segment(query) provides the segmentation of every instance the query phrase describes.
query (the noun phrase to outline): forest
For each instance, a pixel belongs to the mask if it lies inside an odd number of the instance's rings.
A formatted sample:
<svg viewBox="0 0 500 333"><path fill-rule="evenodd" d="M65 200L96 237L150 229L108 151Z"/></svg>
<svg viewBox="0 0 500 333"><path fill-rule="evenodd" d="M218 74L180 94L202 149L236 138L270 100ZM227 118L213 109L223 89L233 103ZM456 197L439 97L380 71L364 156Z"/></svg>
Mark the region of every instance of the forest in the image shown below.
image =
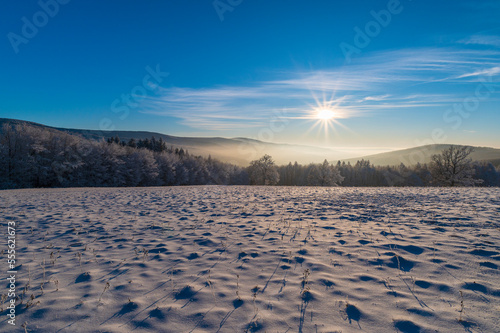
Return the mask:
<svg viewBox="0 0 500 333"><path fill-rule="evenodd" d="M291 162L287 165L277 166L269 154L251 162L248 167L242 167L219 161L209 157L194 156L182 148L169 147L162 139L152 139L122 141L117 137L99 141L87 139L60 131L23 124L3 124L0 135L0 189L60 187L118 187L196 185L271 185L294 186L486 186L500 186L500 169L488 162L474 162L468 158L473 148L453 146L439 155L433 155L431 164L419 164L412 166L374 166L369 161L361 160L354 164L342 162L331 163L326 160L322 163L305 165Z"/></svg>

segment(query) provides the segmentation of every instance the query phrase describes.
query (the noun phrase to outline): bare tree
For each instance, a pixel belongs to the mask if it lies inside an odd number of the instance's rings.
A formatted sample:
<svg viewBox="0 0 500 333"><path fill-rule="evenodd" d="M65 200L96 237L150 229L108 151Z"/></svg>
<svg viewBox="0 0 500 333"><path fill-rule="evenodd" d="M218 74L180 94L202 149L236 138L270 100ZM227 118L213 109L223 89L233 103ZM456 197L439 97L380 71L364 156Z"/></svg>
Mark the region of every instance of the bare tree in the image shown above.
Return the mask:
<svg viewBox="0 0 500 333"><path fill-rule="evenodd" d="M468 156L474 151L474 147L460 146L451 146L440 154L432 156L431 167L431 171L434 183L443 186L473 186L482 182L482 180L474 179L473 177L475 173L472 161Z"/></svg>
<svg viewBox="0 0 500 333"><path fill-rule="evenodd" d="M249 171L250 183L253 185L276 185L279 181L279 174L276 167L272 157L266 154L261 158L259 160L255 160L250 163Z"/></svg>

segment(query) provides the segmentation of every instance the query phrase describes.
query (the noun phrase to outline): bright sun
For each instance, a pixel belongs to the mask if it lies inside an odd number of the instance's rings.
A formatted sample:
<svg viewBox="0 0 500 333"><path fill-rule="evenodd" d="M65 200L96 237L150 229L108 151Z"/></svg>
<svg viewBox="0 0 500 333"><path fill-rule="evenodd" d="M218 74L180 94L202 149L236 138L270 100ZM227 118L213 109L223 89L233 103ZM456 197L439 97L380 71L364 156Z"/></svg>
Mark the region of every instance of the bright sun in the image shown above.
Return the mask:
<svg viewBox="0 0 500 333"><path fill-rule="evenodd" d="M330 99L327 99L324 92L322 100L313 93L315 104L309 104L309 108L307 110L307 114L300 118L309 120L314 123L306 133L307 134L311 131L319 129L318 136L323 131L325 140L330 137L330 130L337 136L337 127L341 127L348 130L346 126L341 123L341 119L348 118L348 109L343 108L341 104L344 98L339 98L335 99L333 93Z"/></svg>
<svg viewBox="0 0 500 333"><path fill-rule="evenodd" d="M321 108L323 109L318 109L316 113L316 118L322 120L327 120L334 119L336 116L335 112L333 110L325 108Z"/></svg>

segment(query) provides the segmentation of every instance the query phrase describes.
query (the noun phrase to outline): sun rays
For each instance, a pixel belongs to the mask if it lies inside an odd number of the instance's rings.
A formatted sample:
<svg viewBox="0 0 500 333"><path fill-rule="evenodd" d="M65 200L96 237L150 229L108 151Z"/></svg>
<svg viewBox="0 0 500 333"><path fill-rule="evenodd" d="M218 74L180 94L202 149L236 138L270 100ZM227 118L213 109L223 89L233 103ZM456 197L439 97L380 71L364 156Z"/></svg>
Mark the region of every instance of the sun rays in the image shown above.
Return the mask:
<svg viewBox="0 0 500 333"><path fill-rule="evenodd" d="M318 136L323 136L326 142L333 135L338 136L337 129L339 126L349 131L351 130L340 122L340 119L347 118L349 117L347 110L342 108L341 103L344 98L335 98L334 93L329 99L324 92L321 100L312 92L313 97L315 101L315 105L309 105L309 109L306 116L303 118L314 122L312 126L306 131L305 135L310 135L312 131L317 132Z"/></svg>

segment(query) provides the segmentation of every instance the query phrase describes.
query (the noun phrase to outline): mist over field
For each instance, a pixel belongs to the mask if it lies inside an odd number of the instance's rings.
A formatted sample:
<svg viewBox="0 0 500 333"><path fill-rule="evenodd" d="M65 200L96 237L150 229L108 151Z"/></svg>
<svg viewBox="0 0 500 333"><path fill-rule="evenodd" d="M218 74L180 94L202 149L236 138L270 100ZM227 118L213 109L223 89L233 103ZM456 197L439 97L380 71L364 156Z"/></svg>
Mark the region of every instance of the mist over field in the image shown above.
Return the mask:
<svg viewBox="0 0 500 333"><path fill-rule="evenodd" d="M89 140L74 130L69 132L15 120L4 120L0 133L0 188L62 187L115 186L232 185L338 186L500 186L500 166L495 167L499 155L496 149L453 145L420 147L403 151L383 154L384 158L389 157L400 164L377 166L362 158L353 163L344 161L330 162L325 158L322 163L300 164L296 161L280 165L268 153L251 161L243 167L223 160L195 155L186 148L171 145L160 136L141 139L131 138L127 141L109 135L105 141L103 137ZM429 162L415 162L414 156L424 156ZM227 154L237 156L238 152L228 149ZM238 151L252 146L238 145ZM261 156L254 150L250 156Z"/></svg>

